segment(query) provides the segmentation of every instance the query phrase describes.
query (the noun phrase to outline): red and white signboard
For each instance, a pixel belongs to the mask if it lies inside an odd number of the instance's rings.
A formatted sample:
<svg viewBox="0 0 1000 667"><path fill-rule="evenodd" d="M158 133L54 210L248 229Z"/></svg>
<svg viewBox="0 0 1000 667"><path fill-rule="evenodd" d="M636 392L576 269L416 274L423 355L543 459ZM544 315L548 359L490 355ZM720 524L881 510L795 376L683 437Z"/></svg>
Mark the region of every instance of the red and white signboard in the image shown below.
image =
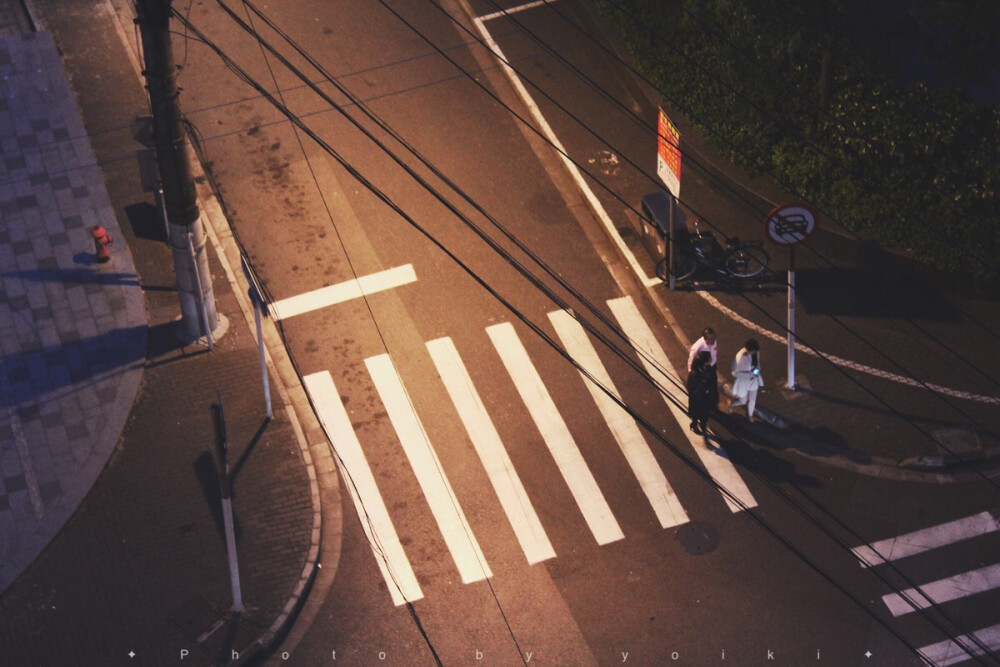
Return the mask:
<svg viewBox="0 0 1000 667"><path fill-rule="evenodd" d="M680 135L677 129L672 123L661 108L659 112L658 125L657 175L667 187L668 191L675 197L679 197L680 193L681 166Z"/></svg>

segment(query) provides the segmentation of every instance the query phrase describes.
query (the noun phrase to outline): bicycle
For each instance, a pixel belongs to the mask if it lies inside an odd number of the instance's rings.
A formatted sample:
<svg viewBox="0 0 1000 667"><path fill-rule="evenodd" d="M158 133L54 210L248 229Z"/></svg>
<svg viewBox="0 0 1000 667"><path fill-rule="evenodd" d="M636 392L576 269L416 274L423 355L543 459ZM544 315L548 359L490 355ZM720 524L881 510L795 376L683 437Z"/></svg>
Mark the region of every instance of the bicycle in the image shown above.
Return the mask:
<svg viewBox="0 0 1000 667"><path fill-rule="evenodd" d="M722 277L743 280L758 277L767 267L769 255L758 242L741 242L738 237L726 237L726 249L722 248L712 232L699 230L696 220L694 234L680 234L681 238L675 240L674 275L675 280L684 280L693 276L700 267L706 267ZM656 274L661 279L666 280L668 276L667 264L669 259L665 256L657 265Z"/></svg>

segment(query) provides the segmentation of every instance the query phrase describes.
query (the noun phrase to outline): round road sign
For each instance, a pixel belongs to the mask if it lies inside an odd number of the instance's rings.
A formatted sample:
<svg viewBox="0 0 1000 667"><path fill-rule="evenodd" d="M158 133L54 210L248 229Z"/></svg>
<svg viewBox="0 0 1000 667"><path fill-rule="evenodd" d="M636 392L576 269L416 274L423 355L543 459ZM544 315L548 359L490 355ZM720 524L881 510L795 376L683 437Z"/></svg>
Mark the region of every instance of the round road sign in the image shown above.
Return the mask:
<svg viewBox="0 0 1000 667"><path fill-rule="evenodd" d="M794 245L804 240L814 231L816 224L816 216L810 207L804 204L786 204L776 208L769 213L765 223L765 230L772 241L784 245Z"/></svg>

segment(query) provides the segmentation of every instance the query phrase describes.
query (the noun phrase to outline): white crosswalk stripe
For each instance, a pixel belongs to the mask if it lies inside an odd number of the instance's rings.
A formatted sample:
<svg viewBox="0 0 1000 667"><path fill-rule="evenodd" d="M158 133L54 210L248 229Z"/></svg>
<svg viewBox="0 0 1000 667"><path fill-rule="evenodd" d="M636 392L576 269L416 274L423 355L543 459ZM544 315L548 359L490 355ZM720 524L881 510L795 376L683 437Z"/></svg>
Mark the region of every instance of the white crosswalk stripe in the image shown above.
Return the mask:
<svg viewBox="0 0 1000 667"><path fill-rule="evenodd" d="M533 564L555 557L555 552L524 488L511 460L454 344L449 338L441 338L426 343L429 352L475 448L529 563Z"/></svg>
<svg viewBox="0 0 1000 667"><path fill-rule="evenodd" d="M687 402L686 394L677 385L679 376L650 328L639 312L631 297L622 297L608 302L613 314L628 337L632 340L647 371L666 393L662 398L678 423L683 426L689 421L682 406ZM686 429L682 429L707 472L729 494L722 494L732 513L755 506L757 502L732 463L717 450L709 451ZM673 371L675 380L671 380L664 372L668 370Z"/></svg>
<svg viewBox="0 0 1000 667"><path fill-rule="evenodd" d="M365 360L371 376L436 521L455 562L464 583L485 579L493 575L463 512L428 436L416 413L396 370L386 353Z"/></svg>
<svg viewBox="0 0 1000 667"><path fill-rule="evenodd" d="M853 551L864 567L875 565L888 561L901 559L943 546L983 535L1000 530L1000 518L988 510L973 516L945 523L899 536L854 548Z"/></svg>
<svg viewBox="0 0 1000 667"><path fill-rule="evenodd" d="M898 616L945 602L994 589L1000 588L1000 564L995 564L921 585L896 593L884 595L882 599L893 615Z"/></svg>
<svg viewBox="0 0 1000 667"><path fill-rule="evenodd" d="M620 399L620 395L580 323L564 310L548 314L566 350L601 386L584 375L584 381L626 459L633 471L663 528L667 528L688 522L688 517L658 464L635 421L604 389Z"/></svg>
<svg viewBox="0 0 1000 667"><path fill-rule="evenodd" d="M1000 529L997 511L986 511L975 515L951 521L858 547L852 550L863 568L885 567L893 561L930 555L937 549L988 535ZM883 603L895 618L923 609L1000 589L1000 562L917 585L908 589L882 596ZM986 651L1000 651L1000 624L989 627L919 648L920 655L931 664L943 666L965 661Z"/></svg>
<svg viewBox="0 0 1000 667"><path fill-rule="evenodd" d="M366 368L425 500L464 584L491 578L491 569L454 491L395 364L387 353L365 359ZM426 349L530 566L556 557L555 549L454 341L445 337L426 342ZM306 375L303 381L337 455L337 461L394 603L398 606L424 597L405 548L395 528L385 499L329 371ZM484 329L549 453L557 469L596 543L604 546L625 536L595 476L585 460L544 381L512 324L504 322ZM582 326L568 311L549 312L549 318L566 352L579 362L581 378L662 528L675 527L690 520L636 421L619 405L620 393ZM629 298L609 301L616 318L640 350L647 369L662 381L667 358ZM706 469L747 507L757 504L729 460L692 442ZM687 424L684 412L667 402L680 425ZM735 512L740 506L727 498L730 508ZM686 400L679 391L676 400Z"/></svg>
<svg viewBox="0 0 1000 667"><path fill-rule="evenodd" d="M1000 649L1000 623L960 637L953 640L947 640L920 648L920 653L929 662L937 667L946 667L950 665L970 660L973 656L981 656L988 650L992 652Z"/></svg>
<svg viewBox="0 0 1000 667"><path fill-rule="evenodd" d="M350 420L328 370L304 376L305 386L312 400L319 418L337 455L336 460L356 508L363 528L394 602L397 606L421 599L423 594L397 534Z"/></svg>
<svg viewBox="0 0 1000 667"><path fill-rule="evenodd" d="M504 323L488 327L487 331L515 386L544 440L598 544L604 544L625 538L607 502L542 380L511 324Z"/></svg>

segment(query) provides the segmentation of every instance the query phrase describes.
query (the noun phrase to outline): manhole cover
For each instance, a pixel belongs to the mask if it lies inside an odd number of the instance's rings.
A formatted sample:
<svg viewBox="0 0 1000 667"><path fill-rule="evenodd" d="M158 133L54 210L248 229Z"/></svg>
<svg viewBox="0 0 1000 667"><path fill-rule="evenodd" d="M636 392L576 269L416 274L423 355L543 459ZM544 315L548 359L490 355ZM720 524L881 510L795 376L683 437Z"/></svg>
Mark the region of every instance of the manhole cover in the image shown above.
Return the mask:
<svg viewBox="0 0 1000 667"><path fill-rule="evenodd" d="M688 553L692 555L701 555L713 551L718 545L719 541L717 533L708 523L695 521L680 527L677 532L677 539Z"/></svg>

